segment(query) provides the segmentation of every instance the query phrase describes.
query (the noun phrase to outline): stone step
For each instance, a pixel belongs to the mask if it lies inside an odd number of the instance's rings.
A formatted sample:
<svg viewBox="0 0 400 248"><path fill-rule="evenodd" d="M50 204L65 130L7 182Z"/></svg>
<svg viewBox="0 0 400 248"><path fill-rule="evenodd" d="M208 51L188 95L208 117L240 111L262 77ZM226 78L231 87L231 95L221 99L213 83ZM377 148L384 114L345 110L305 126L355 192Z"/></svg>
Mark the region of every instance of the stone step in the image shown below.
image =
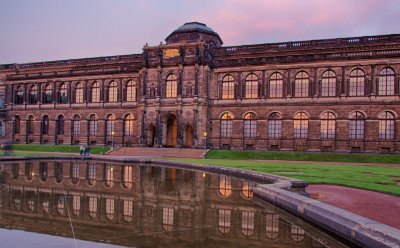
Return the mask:
<svg viewBox="0 0 400 248"><path fill-rule="evenodd" d="M118 156L135 156L139 157L160 158L186 158L201 159L205 157L206 151L202 149L197 149L175 148L155 148L133 147L122 147L108 153L107 155Z"/></svg>

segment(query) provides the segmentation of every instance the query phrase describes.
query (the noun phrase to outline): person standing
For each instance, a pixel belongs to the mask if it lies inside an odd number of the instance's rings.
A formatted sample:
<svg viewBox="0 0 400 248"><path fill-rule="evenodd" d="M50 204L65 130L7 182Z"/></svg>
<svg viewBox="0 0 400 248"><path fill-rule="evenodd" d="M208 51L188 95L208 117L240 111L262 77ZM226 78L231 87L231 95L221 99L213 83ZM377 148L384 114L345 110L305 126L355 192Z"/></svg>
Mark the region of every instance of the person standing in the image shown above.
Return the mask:
<svg viewBox="0 0 400 248"><path fill-rule="evenodd" d="M89 154L89 150L88 146L85 146L85 156L88 156Z"/></svg>
<svg viewBox="0 0 400 248"><path fill-rule="evenodd" d="M83 145L80 145L80 155L83 155L84 147Z"/></svg>

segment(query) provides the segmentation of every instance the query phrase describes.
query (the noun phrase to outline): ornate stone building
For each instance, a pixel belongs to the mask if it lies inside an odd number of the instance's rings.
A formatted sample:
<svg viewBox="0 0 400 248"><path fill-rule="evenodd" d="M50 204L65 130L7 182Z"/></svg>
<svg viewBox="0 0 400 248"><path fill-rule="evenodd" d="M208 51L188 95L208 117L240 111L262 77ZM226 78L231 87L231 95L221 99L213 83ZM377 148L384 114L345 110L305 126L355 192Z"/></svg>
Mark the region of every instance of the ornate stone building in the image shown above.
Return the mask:
<svg viewBox="0 0 400 248"><path fill-rule="evenodd" d="M202 23L193 22L185 24L174 31L166 39L166 43L158 46L145 46L140 54L21 64L0 65L0 98L4 98L4 109L1 116L1 135L15 143L113 145L134 146L203 148L206 141L208 148L227 149L287 150L396 153L400 151L399 116L400 34L389 35L236 46L224 47L218 34Z"/></svg>

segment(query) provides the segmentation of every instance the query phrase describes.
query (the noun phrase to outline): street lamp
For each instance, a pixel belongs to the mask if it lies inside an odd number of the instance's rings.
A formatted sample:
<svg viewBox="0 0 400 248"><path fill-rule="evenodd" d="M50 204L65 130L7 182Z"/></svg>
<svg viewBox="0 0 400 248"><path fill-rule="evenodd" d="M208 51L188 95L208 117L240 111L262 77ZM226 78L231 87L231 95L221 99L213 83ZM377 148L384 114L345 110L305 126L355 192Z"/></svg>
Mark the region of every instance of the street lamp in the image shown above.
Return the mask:
<svg viewBox="0 0 400 248"><path fill-rule="evenodd" d="M113 139L114 135L114 131L111 132L112 138L112 148L114 148L114 137Z"/></svg>
<svg viewBox="0 0 400 248"><path fill-rule="evenodd" d="M207 153L207 134L206 130L203 134L203 135L205 138L205 143L204 148L205 146L205 150Z"/></svg>

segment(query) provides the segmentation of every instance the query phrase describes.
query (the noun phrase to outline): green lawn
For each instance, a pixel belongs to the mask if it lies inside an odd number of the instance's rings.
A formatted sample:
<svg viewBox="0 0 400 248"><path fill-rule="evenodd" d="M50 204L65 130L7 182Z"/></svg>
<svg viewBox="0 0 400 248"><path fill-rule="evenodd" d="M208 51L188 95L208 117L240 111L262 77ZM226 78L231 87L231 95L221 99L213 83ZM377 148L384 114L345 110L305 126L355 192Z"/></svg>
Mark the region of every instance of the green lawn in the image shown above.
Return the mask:
<svg viewBox="0 0 400 248"><path fill-rule="evenodd" d="M55 145L40 145L20 144L13 144L12 146L11 144L11 149L17 151L35 151L54 152L77 153L77 155L80 151L80 146L75 146ZM89 148L91 149L89 150L91 154L97 154L104 153L110 150L110 147L98 147L94 146Z"/></svg>
<svg viewBox="0 0 400 248"><path fill-rule="evenodd" d="M394 167L367 165L335 164L307 163L285 162L252 161L242 160L217 160L207 159L203 160L197 159L176 159L174 160L189 162L222 166L256 171L304 180L310 183L329 184L333 184L358 188L381 192L400 196L400 185L395 181L400 181L400 168ZM281 172L294 172L299 174L287 174Z"/></svg>
<svg viewBox="0 0 400 248"><path fill-rule="evenodd" d="M10 153L12 154L8 154L8 156L45 156L62 155L68 155L70 154L60 153L44 153L26 152L14 152L14 151ZM0 152L0 156L5 156L5 153L1 151Z"/></svg>

